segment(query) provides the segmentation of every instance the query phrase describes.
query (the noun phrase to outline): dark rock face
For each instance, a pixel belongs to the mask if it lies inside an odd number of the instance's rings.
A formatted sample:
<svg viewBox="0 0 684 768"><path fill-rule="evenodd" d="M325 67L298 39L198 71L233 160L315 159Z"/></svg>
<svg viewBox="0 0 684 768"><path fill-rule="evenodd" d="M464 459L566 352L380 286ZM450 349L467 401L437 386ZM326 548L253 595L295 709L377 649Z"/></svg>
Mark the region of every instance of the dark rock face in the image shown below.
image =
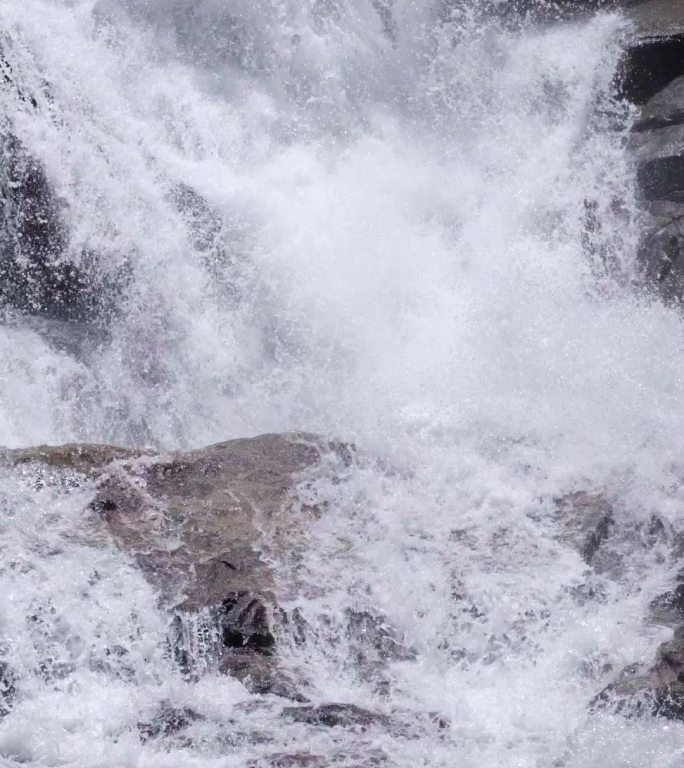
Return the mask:
<svg viewBox="0 0 684 768"><path fill-rule="evenodd" d="M621 66L619 91L621 95L636 104L645 104L676 78L684 75L684 28L681 34L656 38L637 39L637 43L627 50Z"/></svg>
<svg viewBox="0 0 684 768"><path fill-rule="evenodd" d="M376 673L385 663L412 660L416 658L416 653L412 648L408 648L390 625L379 616L367 611L357 611L348 609L345 613L346 625L346 632L357 669L367 679L372 679Z"/></svg>
<svg viewBox="0 0 684 768"><path fill-rule="evenodd" d="M667 201L675 203L684 203L684 160L682 156L675 155L673 156L649 158L640 164L638 171L638 181L643 197L647 201Z"/></svg>
<svg viewBox="0 0 684 768"><path fill-rule="evenodd" d="M656 622L666 625L674 626L684 621L684 583L680 583L675 588L657 596L651 603L649 607L651 616Z"/></svg>
<svg viewBox="0 0 684 768"><path fill-rule="evenodd" d="M65 203L58 195L43 164L28 151L16 134L9 120L5 117L0 124L0 310L7 308L27 314L64 322L99 322L113 312L116 299L127 278L123 268L115 276L105 269L96 254L84 252L76 254L71 253ZM41 108L35 94L28 93L17 80L8 52L0 44L0 87L25 104L28 111ZM48 93L40 93L41 102L49 100Z"/></svg>
<svg viewBox="0 0 684 768"><path fill-rule="evenodd" d="M658 295L667 302L680 302L684 288L684 261L682 257L682 236L681 225L684 220L684 205L666 200L656 200L652 202L644 202L642 216L642 238L639 250L639 260L645 284L653 288ZM649 166L643 171L652 173L663 165Z"/></svg>
<svg viewBox="0 0 684 768"><path fill-rule="evenodd" d="M651 600L646 620L650 623L666 626L674 629L672 640L660 645L652 663L638 663L627 666L618 676L616 680L602 690L592 701L591 706L597 709L607 709L629 717L646 715L664 717L670 719L684 720L684 571L680 571L674 587ZM680 564L683 553L681 533L674 533L667 525L657 518L653 518L644 533L641 544L647 547L659 546L667 553L663 559ZM630 542L637 545L632 535Z"/></svg>
<svg viewBox="0 0 684 768"><path fill-rule="evenodd" d="M583 491L568 494L556 500L556 519L559 539L577 551L591 568L592 575L602 574L604 578L618 578L637 548L657 553L657 560L679 563L683 554L681 533L676 533L671 526L655 515L649 520L622 521L615 503L602 491ZM674 719L684 719L684 570L672 589L652 599L646 619L650 622L675 628L673 639L659 646L654 663L634 664L626 667L615 680L597 694L590 705L593 710L605 709L627 716L658 716ZM578 599L597 599L591 577L575 591ZM610 665L603 671L611 672Z"/></svg>
<svg viewBox="0 0 684 768"><path fill-rule="evenodd" d="M247 592L229 594L223 602L220 609L221 619L222 641L225 648L248 649L267 654L273 651L275 644L275 639L270 629L267 611L263 604L254 598Z"/></svg>
<svg viewBox="0 0 684 768"><path fill-rule="evenodd" d="M630 143L630 149L636 165L638 189L642 204L642 237L639 253L643 282L666 301L680 302L684 288L684 265L681 223L684 219L684 114L684 4L670 0L646 0L629 9L628 15L633 25L633 31L626 51L619 78L619 93L641 107Z"/></svg>
<svg viewBox="0 0 684 768"><path fill-rule="evenodd" d="M0 171L0 302L20 311L68 321L83 320L96 316L102 308L100 287L85 257L79 267L68 259L68 238L64 217L63 205L56 196L43 167L23 149L15 137L6 133L2 141L2 167Z"/></svg>
<svg viewBox="0 0 684 768"><path fill-rule="evenodd" d="M14 676L5 661L0 660L0 717L6 715L10 710L12 706L16 692Z"/></svg>
<svg viewBox="0 0 684 768"><path fill-rule="evenodd" d="M514 24L522 22L543 23L570 20L601 11L608 11L627 7L640 1L638 0L507 0L507 2L497 2L497 0L483 0L476 9L484 15L498 17L509 23ZM463 0L443 0L442 7L442 15L448 17L464 5ZM472 4L468 4L468 8L472 10Z"/></svg>
<svg viewBox="0 0 684 768"><path fill-rule="evenodd" d="M596 708L608 708L626 716L650 715L680 720L684 719L684 640L676 635L671 641L664 643L659 647L654 665L647 670L636 665L628 667L622 672L617 681L606 688L591 703Z"/></svg>
<svg viewBox="0 0 684 768"><path fill-rule="evenodd" d="M667 39L684 33L684 7L679 0L638 0L634 2L624 3L625 6L629 6L628 16L634 27L634 41L636 45L650 40Z"/></svg>
<svg viewBox="0 0 684 768"><path fill-rule="evenodd" d="M179 184L171 193L171 201L181 215L186 227L190 242L212 278L214 287L221 291L223 300L228 301L236 300L240 293L239 282L236 278L239 273L240 263L249 240L245 224L237 218L226 217L213 208L196 190L185 184Z"/></svg>
<svg viewBox="0 0 684 768"><path fill-rule="evenodd" d="M644 104L636 121L634 128L634 132L650 131L684 123L684 77L677 77Z"/></svg>

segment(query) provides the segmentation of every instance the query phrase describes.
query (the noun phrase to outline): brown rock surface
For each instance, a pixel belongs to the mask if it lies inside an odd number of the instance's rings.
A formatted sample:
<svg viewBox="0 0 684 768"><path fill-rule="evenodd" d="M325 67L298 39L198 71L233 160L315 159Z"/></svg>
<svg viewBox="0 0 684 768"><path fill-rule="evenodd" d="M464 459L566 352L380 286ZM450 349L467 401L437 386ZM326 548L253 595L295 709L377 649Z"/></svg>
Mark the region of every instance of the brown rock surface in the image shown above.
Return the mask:
<svg viewBox="0 0 684 768"><path fill-rule="evenodd" d="M33 464L46 465L94 478L97 489L90 511L91 529L74 533L80 538L95 543L111 542L134 559L158 592L162 606L173 615L170 635L175 657L188 674L193 674L192 652L182 644L189 626L204 634L205 646L214 654L213 666L236 676L257 693L272 692L300 700L304 699L278 670L271 617L275 602L273 574L263 555L262 531L269 530L270 547L278 547L278 527L288 527L284 540L290 541L300 523L293 516L281 515L293 498L301 473L314 467L323 455L337 448L311 435L291 434L236 440L185 453L155 454L97 445L44 446L34 449L0 452L0 461L14 465Z"/></svg>

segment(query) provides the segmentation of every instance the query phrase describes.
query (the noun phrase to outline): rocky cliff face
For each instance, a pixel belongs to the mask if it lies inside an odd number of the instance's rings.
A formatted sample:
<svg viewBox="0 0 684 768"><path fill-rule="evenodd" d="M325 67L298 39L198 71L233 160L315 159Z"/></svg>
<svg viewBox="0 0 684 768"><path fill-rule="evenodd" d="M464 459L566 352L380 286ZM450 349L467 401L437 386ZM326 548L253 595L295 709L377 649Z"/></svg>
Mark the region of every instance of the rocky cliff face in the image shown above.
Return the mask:
<svg viewBox="0 0 684 768"><path fill-rule="evenodd" d="M60 482L92 490L82 530L68 532L88 547L112 547L131 559L152 586L169 618L168 639L170 659L189 680L210 669L238 678L252 693L271 694L300 703L307 702L306 681L291 678L281 667L278 658L278 637L280 630L303 639L307 631L300 616L288 615L279 607L273 563L285 559L306 540L307 527L323 512L312 505L297 505L299 487L313 480L322 461L343 471L353 459L349 448L304 433L236 440L185 453L159 454L99 445L72 445L0 452L0 468L14 472L56 472ZM380 616L349 615L349 631L359 636L359 655L375 665L412 656ZM0 657L0 710L9 708L20 684ZM355 712L355 719L371 715ZM288 586L297 593L297 583Z"/></svg>
<svg viewBox="0 0 684 768"><path fill-rule="evenodd" d="M638 106L639 112L633 131L630 147L636 166L643 211L643 235L640 255L646 282L668 301L680 301L684 287L684 261L682 257L684 210L684 75L684 4L670 0L647 0L630 9L628 15L633 25L628 48L626 52L621 86L625 96Z"/></svg>

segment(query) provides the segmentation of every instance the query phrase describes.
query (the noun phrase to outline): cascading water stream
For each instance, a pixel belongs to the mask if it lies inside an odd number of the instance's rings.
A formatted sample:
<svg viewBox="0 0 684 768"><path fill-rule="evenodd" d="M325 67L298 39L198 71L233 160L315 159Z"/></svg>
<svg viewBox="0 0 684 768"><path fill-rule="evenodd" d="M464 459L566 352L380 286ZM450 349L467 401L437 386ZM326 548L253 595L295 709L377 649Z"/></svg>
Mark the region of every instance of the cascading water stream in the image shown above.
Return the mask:
<svg viewBox="0 0 684 768"><path fill-rule="evenodd" d="M382 712L397 725L367 740L277 719L278 697L251 696L235 681L207 671L187 681L168 652L168 624L143 578L122 556L70 538L91 491L70 486L68 473L7 472L0 480L1 571L0 651L22 675L22 697L0 721L0 758L9 765L262 766L273 753L320 755L339 766L677 766L682 760L681 725L589 713L588 702L627 663L647 658L666 631L643 622L648 601L671 578L658 547L635 547L634 538L655 514L675 528L682 518L670 485L684 446L684 326L680 315L633 288L636 218L633 171L623 149L631 112L611 95L624 22L615 14L557 26L515 27L483 11L481 2L164 0L0 0L0 109L4 142L0 404L0 443L8 447L79 440L180 449L267 431L308 430L355 444L358 458L338 484L324 471L302 485L302 504L331 510L311 523L297 553L271 552L283 607L307 627L304 644L283 624L279 638L285 662L318 701L346 701ZM589 574L580 556L555 535L556 498L567 492L599 489L614 496L617 534L613 571ZM168 702L204 716L179 737L145 741L135 727ZM33 189L50 196L49 222L15 212L14 203ZM182 625L184 644L208 657L211 642L203 628ZM36 254L57 263L58 282L43 287Z"/></svg>

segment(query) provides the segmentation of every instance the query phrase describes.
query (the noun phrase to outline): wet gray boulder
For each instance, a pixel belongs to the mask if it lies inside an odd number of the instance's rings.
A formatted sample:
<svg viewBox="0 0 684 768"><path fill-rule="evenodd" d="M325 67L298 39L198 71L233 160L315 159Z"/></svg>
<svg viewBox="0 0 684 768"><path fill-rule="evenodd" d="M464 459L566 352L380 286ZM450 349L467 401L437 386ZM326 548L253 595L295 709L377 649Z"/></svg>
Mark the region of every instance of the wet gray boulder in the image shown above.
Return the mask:
<svg viewBox="0 0 684 768"><path fill-rule="evenodd" d="M0 660L0 717L7 714L11 709L16 692L14 676L6 661Z"/></svg>
<svg viewBox="0 0 684 768"><path fill-rule="evenodd" d="M684 77L677 77L671 81L642 106L635 122L634 131L638 133L655 130L672 126L681 126L684 121Z"/></svg>
<svg viewBox="0 0 684 768"><path fill-rule="evenodd" d="M174 707L167 702L163 702L157 713L148 721L137 723L137 729L143 742L176 734L182 731L195 722L202 720L201 716L193 710L186 707L180 708Z"/></svg>
<svg viewBox="0 0 684 768"><path fill-rule="evenodd" d="M579 491L573 492L556 499L555 514L558 526L558 538L569 545L579 553L587 564L593 563L601 546L609 538L614 526L613 503L602 491Z"/></svg>
<svg viewBox="0 0 684 768"><path fill-rule="evenodd" d="M265 559L266 536L271 556L283 545L279 534L296 535L296 527L307 522L288 513L300 478L327 454L343 449L307 434L290 434L236 440L185 453L156 454L98 445L72 445L3 452L0 462L16 465L46 465L89 478L97 488L89 511L90 529L78 535L93 544L113 544L133 559L157 591L161 605L168 610L170 619L169 640L171 653L186 674L194 677L202 664L237 677L254 692L279 694L302 702L304 697L278 667L274 617L277 611L272 568ZM195 648L202 645L206 657L198 660Z"/></svg>
<svg viewBox="0 0 684 768"><path fill-rule="evenodd" d="M476 7L482 13L501 18L508 22L517 22L548 23L571 20L601 11L610 11L628 7L637 4L640 0L508 0L501 2L494 0L485 0ZM449 10L465 7L472 11L472 4L465 3L461 0L449 0L443 3L443 7Z"/></svg>
<svg viewBox="0 0 684 768"><path fill-rule="evenodd" d="M313 632L299 612L279 605L279 595L295 596L300 587L294 577L285 584L274 571L278 562L287 561L292 550L306 540L308 526L320 515L335 513L310 501L303 505L297 493L301 482L307 487L320 473L340 484L356 459L352 448L311 435L296 433L235 440L188 452L160 453L101 445L77 444L0 451L0 465L12 466L26 473L50 473L69 485L91 489L84 530L73 533L81 545L115 547L138 566L157 594L160 607L168 612L168 655L190 681L211 670L237 677L252 693L276 695L305 704L311 683L304 670L285 671L279 659L279 640L305 646ZM382 688L387 665L416 658L390 623L375 611L350 609L339 617L339 627L349 644L350 661L359 677ZM358 725L349 706L330 703L328 709L311 711L307 718L332 718ZM184 717L171 712L169 718L145 724L143 730L151 735L184 725ZM125 641L122 637L120 649L111 652L125 659Z"/></svg>
<svg viewBox="0 0 684 768"><path fill-rule="evenodd" d="M684 34L684 5L678 0L636 0L620 4L629 8L627 15L633 26L633 37L636 44L661 39L671 38Z"/></svg>
<svg viewBox="0 0 684 768"><path fill-rule="evenodd" d="M391 721L387 716L352 704L325 704L317 706L310 705L294 707L286 707L281 714L287 720L318 726L354 728L363 730L375 726L389 727Z"/></svg>
<svg viewBox="0 0 684 768"><path fill-rule="evenodd" d="M591 704L594 709L608 709L628 717L646 715L662 717L669 719L684 720L684 626L676 631L672 640L661 644L658 649L654 663L650 666L638 665L631 665L625 668L616 681L608 686L597 695Z"/></svg>
<svg viewBox="0 0 684 768"><path fill-rule="evenodd" d="M672 638L658 647L652 660L641 660L624 668L614 680L596 695L591 704L593 710L608 710L628 717L643 716L656 716L684 721L684 568L678 574L671 588L651 599L644 619L647 624L667 627L673 630ZM656 560L671 566L680 565L684 554L684 534L654 515L648 524L641 522L627 530L621 541L619 533L615 534L617 547L628 560L639 546L650 550L656 555Z"/></svg>
<svg viewBox="0 0 684 768"><path fill-rule="evenodd" d="M99 269L95 254L80 253L78 265L69 250L69 237L66 222L66 206L57 194L43 165L33 157L10 131L0 132L0 307L9 308L27 314L64 322L94 321L111 312L113 284L105 271Z"/></svg>
<svg viewBox="0 0 684 768"><path fill-rule="evenodd" d="M643 105L665 88L671 82L684 74L684 61L681 54L684 49L684 14L681 3L676 0L648 0L635 4L625 13L632 25L621 67L620 76L620 90L623 95L635 104Z"/></svg>

